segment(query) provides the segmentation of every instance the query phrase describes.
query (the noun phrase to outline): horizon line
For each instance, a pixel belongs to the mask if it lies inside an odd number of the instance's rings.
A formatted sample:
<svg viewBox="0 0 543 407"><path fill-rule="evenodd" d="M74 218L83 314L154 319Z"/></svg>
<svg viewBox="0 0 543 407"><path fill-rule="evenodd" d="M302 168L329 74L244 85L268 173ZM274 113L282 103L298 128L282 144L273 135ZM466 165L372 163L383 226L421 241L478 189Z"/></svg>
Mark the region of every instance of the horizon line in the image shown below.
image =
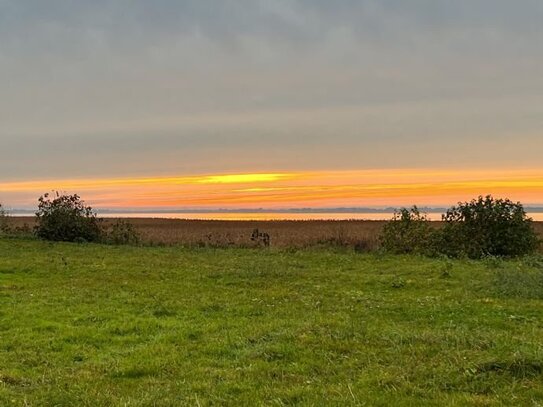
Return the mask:
<svg viewBox="0 0 543 407"><path fill-rule="evenodd" d="M169 209L161 208L92 208L98 214L140 214L197 213L287 213L386 213L390 213L403 208L411 208L415 206L422 212L433 213L440 213L444 212L452 206L427 206L413 205L407 206L401 205L397 206L371 207L314 207L292 208L268 208L264 207L256 208L173 208ZM34 213L37 208L13 208L5 210L10 214L27 214ZM524 209L528 212L539 213L543 213L543 204L523 204Z"/></svg>

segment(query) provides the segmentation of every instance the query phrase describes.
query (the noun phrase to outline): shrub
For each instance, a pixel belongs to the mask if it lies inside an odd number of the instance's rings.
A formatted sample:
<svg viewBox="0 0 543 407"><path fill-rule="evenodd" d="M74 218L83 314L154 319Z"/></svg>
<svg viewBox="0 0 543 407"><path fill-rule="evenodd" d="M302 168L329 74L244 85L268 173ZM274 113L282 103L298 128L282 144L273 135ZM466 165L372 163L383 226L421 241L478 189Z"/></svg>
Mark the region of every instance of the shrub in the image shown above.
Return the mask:
<svg viewBox="0 0 543 407"><path fill-rule="evenodd" d="M432 246L433 231L427 218L426 215L420 213L417 207L415 205L410 209L402 208L394 214L393 219L384 226L383 231L380 237L381 244L384 250L397 254L416 253L428 253Z"/></svg>
<svg viewBox="0 0 543 407"><path fill-rule="evenodd" d="M495 199L490 196L480 197L469 202L461 203L449 209L443 217L445 224L440 233L438 248L441 253L455 257L464 255L470 258L481 258L487 256L516 256L528 254L535 252L539 245L539 240L531 221L527 216L522 204L513 202L508 199Z"/></svg>
<svg viewBox="0 0 543 407"><path fill-rule="evenodd" d="M107 234L107 242L113 244L119 245L124 244L130 244L135 245L140 242L140 237L138 233L134 227L131 223L127 221L122 219L118 219L111 227L111 228Z"/></svg>
<svg viewBox="0 0 543 407"><path fill-rule="evenodd" d="M10 228L8 222L8 213L0 203L0 235L9 233L10 232Z"/></svg>
<svg viewBox="0 0 543 407"><path fill-rule="evenodd" d="M36 213L37 219L36 232L37 236L43 239L55 241L82 242L99 242L102 237L102 233L99 220L91 207L85 205L78 195L65 195L55 192L52 198L48 193L39 198L38 210Z"/></svg>

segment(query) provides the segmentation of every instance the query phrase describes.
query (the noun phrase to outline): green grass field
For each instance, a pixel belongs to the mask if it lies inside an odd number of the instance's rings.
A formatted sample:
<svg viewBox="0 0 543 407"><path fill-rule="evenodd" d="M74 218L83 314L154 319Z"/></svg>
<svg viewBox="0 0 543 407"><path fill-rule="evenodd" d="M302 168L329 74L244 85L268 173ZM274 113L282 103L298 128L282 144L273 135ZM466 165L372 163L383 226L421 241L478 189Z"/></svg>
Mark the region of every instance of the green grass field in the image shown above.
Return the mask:
<svg viewBox="0 0 543 407"><path fill-rule="evenodd" d="M325 250L194 249L63 244L5 238L0 241L0 406L151 406L366 405L370 406L475 405L543 406L543 262L538 258L509 261L455 261Z"/></svg>

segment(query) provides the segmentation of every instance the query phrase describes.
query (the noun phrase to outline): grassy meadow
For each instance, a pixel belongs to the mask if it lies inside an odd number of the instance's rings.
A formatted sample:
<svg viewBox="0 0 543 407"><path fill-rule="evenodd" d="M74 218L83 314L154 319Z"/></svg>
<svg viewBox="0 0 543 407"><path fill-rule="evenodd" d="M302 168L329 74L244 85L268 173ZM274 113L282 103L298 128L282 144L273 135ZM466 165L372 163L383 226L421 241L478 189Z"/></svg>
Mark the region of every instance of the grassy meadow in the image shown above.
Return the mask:
<svg viewBox="0 0 543 407"><path fill-rule="evenodd" d="M347 249L279 249L140 247L53 243L29 239L0 239L0 406L149 406L368 405L418 406L422 405L535 406L543 405L543 260L540 256L508 261L489 259L482 261L434 259L412 256L395 256L372 253L363 254Z"/></svg>

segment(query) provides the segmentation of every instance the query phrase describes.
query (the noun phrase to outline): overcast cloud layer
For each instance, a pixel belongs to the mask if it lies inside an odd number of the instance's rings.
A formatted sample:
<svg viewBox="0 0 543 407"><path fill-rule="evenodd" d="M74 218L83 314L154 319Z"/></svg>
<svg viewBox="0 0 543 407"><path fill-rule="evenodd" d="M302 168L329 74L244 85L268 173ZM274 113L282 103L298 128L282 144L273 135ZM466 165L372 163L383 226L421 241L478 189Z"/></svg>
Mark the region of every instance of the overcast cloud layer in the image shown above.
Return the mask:
<svg viewBox="0 0 543 407"><path fill-rule="evenodd" d="M542 0L338 0L243 1L105 0L82 1L0 0L0 180L51 178L282 170L484 166L541 167L543 140L543 4Z"/></svg>

